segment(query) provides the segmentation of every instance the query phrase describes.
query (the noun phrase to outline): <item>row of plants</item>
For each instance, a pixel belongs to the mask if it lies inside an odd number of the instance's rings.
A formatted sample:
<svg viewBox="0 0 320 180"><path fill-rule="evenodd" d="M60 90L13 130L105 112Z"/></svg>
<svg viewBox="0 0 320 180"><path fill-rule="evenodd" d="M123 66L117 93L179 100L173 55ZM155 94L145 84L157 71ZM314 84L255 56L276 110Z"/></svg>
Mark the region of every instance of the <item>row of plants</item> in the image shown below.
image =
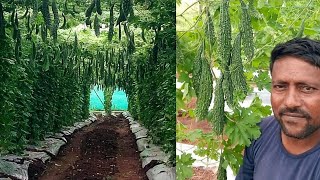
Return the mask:
<svg viewBox="0 0 320 180"><path fill-rule="evenodd" d="M70 125L89 116L89 112L90 74L79 68L74 68L76 61L81 61L75 58L76 51L73 47L73 44L65 44L55 45L51 43L25 41L21 43L24 49L18 52L18 58L13 58L14 48L9 48L15 43L8 43L14 41L7 36L0 42L5 46L1 46L1 61L0 65L1 73L1 97L4 97L0 102L3 107L0 114L1 124L1 132L0 149L1 153L10 153L22 150L27 143L33 143L43 139L48 132L56 132L60 130L62 126Z"/></svg>
<svg viewBox="0 0 320 180"><path fill-rule="evenodd" d="M172 162L174 162L175 142L175 108L174 104L175 98L175 70L175 6L174 2L156 1L148 1L114 0L106 2L98 0L82 1L48 0L25 0L21 1L0 2L0 38L1 42L0 57L0 88L1 103L0 117L1 121L0 128L1 132L0 149L1 154L21 151L26 144L33 143L43 139L46 133L59 131L62 126L69 125L89 116L89 103L90 87L97 85L105 90L106 98L110 100L112 93L116 88L123 89L128 96L130 112L149 129L155 143L160 145L172 155ZM106 101L105 110L110 113L111 103Z"/></svg>
<svg viewBox="0 0 320 180"><path fill-rule="evenodd" d="M271 49L278 43L297 37L307 36L319 39L319 31L317 27L319 11L316 7L319 5L313 1L290 1L239 0L235 1L225 0L206 0L204 1L196 1L192 4L186 6L184 11L177 14L178 25L177 38L177 72L179 76L178 80L182 85L177 90L177 111L181 111L199 121L206 120L212 124L212 132L204 133L199 129L185 134L186 128L182 123L177 123L177 141L187 140L192 141L197 141L198 148L194 153L216 160L220 162L217 176L218 180L226 179L226 168L230 165L235 175L242 163L242 155L244 147L250 145L251 141L259 137L260 133L257 123L264 117L271 114L271 107L263 105L259 97L255 96L249 107L243 107L242 103L248 95L252 94L254 88L270 90L269 61ZM185 153L177 157L177 173L178 179L186 179L192 176L192 164L194 160L190 154ZM192 97L197 97L196 109L188 109L186 105ZM197 6L192 17L187 12ZM213 106L209 109L211 102ZM178 6L182 4L180 0Z"/></svg>
<svg viewBox="0 0 320 180"><path fill-rule="evenodd" d="M175 63L176 59L175 52L175 2L168 0L162 0L160 1L154 1L150 4L149 9L153 17L157 17L159 18L145 19L140 22L144 30L145 29L150 28L153 33L153 38L148 43L146 47L137 47L131 57L134 62L132 70L127 80L129 83L124 88L128 96L129 110L132 113L133 117L137 119L148 129L154 143L162 146L165 151L170 155L172 164L175 164L175 79Z"/></svg>

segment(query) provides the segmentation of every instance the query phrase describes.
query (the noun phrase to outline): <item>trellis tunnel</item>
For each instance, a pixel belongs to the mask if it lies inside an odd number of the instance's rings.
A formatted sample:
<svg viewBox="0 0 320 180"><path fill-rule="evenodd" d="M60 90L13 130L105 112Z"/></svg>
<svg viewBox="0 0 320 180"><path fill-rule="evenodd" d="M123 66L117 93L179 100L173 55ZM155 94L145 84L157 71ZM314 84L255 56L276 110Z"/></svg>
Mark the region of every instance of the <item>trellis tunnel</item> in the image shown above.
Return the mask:
<svg viewBox="0 0 320 180"><path fill-rule="evenodd" d="M111 110L114 111L124 111L128 110L128 98L126 92L118 88L113 91L111 102ZM106 108L103 107L105 106L104 104L105 100L104 93L103 89L102 89L97 86L93 86L95 87L91 89L90 96L90 110L95 111L102 111Z"/></svg>

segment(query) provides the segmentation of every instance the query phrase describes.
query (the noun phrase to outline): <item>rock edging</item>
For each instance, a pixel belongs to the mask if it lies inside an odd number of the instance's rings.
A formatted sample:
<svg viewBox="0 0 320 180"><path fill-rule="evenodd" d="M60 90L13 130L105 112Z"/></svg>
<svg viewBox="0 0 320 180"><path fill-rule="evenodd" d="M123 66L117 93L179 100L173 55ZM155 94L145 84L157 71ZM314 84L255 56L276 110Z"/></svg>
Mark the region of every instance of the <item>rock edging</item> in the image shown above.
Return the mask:
<svg viewBox="0 0 320 180"><path fill-rule="evenodd" d="M146 170L146 174L149 180L175 180L176 178L176 172L175 167L172 167L168 166L168 164L170 156L161 150L161 148L153 144L152 145L151 138L148 137L148 130L132 118L129 112L126 111L122 113L125 118L129 121L131 131L135 135L136 139L137 146L140 153L140 158L142 161L142 167Z"/></svg>
<svg viewBox="0 0 320 180"><path fill-rule="evenodd" d="M22 155L15 155L11 154L0 157L0 180L3 179L10 180L14 179L23 180L27 180L30 178L30 174L35 177L39 172L34 172L33 167L40 164L44 169L44 164L49 161L58 154L59 150L63 146L68 142L67 137L74 133L76 131L84 127L89 125L97 120L97 118L95 115L91 115L87 120L81 122L77 122L72 126L64 127L60 133L55 134L47 135L44 141L39 142L39 145L35 146L31 145L26 146L26 148Z"/></svg>

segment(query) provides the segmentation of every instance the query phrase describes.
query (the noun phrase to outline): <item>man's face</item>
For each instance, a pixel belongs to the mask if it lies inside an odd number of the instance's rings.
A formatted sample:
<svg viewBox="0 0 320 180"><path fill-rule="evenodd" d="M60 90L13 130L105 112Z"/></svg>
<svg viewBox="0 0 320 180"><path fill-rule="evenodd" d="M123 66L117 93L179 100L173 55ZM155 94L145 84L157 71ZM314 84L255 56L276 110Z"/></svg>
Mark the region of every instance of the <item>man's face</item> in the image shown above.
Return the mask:
<svg viewBox="0 0 320 180"><path fill-rule="evenodd" d="M294 57L286 56L275 61L272 72L272 79L271 102L274 114L281 126L283 133L287 136L299 139L304 139L312 134L320 128L320 69L298 58Z"/></svg>

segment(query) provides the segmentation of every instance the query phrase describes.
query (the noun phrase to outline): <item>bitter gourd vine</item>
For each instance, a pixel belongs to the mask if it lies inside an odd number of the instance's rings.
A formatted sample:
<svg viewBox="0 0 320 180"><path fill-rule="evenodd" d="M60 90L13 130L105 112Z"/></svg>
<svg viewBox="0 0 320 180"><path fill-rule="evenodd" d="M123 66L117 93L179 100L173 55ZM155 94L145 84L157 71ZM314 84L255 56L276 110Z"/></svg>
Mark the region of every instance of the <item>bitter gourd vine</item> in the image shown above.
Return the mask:
<svg viewBox="0 0 320 180"><path fill-rule="evenodd" d="M199 89L199 93L197 97L196 112L196 116L201 120L205 119L206 118L208 113L208 109L210 105L212 97L213 89L213 85L211 69L210 64L206 58L202 58L201 61L201 71Z"/></svg>
<svg viewBox="0 0 320 180"><path fill-rule="evenodd" d="M250 60L252 59L254 54L253 37L253 31L252 29L250 16L248 12L248 6L242 1L244 0L240 0L241 6L241 21L240 28L241 36L244 52L248 60Z"/></svg>
<svg viewBox="0 0 320 180"><path fill-rule="evenodd" d="M236 92L242 93L246 95L247 93L247 86L246 79L244 75L243 64L242 65L241 52L241 36L242 35L238 34L235 39L233 44L232 51L232 62L230 68L231 76L231 80L234 88Z"/></svg>

